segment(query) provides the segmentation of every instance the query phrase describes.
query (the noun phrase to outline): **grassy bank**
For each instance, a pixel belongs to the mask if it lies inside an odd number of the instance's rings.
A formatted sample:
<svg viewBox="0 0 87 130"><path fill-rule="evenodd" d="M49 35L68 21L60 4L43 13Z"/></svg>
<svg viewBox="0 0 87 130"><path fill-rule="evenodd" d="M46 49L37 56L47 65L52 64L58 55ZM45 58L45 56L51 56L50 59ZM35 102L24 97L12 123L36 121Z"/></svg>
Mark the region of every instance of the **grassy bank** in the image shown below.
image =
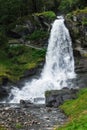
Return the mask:
<svg viewBox="0 0 87 130"><path fill-rule="evenodd" d="M61 107L61 108L65 113L65 114L69 116L68 121L64 126L54 129L57 130L87 130L87 88L80 90L79 94L78 92L78 97L77 99L65 102Z"/></svg>

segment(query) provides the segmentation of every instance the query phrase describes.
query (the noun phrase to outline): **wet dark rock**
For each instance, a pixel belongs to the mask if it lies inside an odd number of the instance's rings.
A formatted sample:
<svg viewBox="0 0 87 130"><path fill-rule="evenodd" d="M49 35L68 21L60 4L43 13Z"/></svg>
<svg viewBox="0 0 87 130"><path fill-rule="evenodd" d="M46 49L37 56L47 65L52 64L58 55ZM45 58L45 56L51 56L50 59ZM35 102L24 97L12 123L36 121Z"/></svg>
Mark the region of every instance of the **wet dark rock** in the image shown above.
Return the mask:
<svg viewBox="0 0 87 130"><path fill-rule="evenodd" d="M20 100L20 107L23 108L33 108L31 109L36 108L38 108L43 107L44 109L45 105L46 104L35 104L33 103L29 100Z"/></svg>
<svg viewBox="0 0 87 130"><path fill-rule="evenodd" d="M34 104L29 100L20 100L20 106L24 108L26 108L32 106Z"/></svg>
<svg viewBox="0 0 87 130"><path fill-rule="evenodd" d="M7 77L3 77L2 80L2 85L5 86L6 86L8 82L8 78Z"/></svg>
<svg viewBox="0 0 87 130"><path fill-rule="evenodd" d="M81 55L79 51L75 49L73 51L74 57L81 57Z"/></svg>
<svg viewBox="0 0 87 130"><path fill-rule="evenodd" d="M75 99L77 96L76 95L78 91L78 89L72 89L64 88L61 90L56 90L46 91L45 95L46 99L46 106L49 107L58 107L62 104L65 103L63 102L71 99Z"/></svg>
<svg viewBox="0 0 87 130"><path fill-rule="evenodd" d="M65 22L68 29L69 29L73 44L72 43L73 47L73 50L75 62L75 71L77 75L76 78L76 82L75 86L82 88L83 87L87 87L87 25L86 21L87 17L87 13L85 11L81 12L78 12L77 10L76 14L71 14L71 18L70 16L69 18L67 14L66 18L66 22Z"/></svg>
<svg viewBox="0 0 87 130"><path fill-rule="evenodd" d="M38 97L39 98L34 98L34 102L37 103L40 101L44 101L44 98Z"/></svg>
<svg viewBox="0 0 87 130"><path fill-rule="evenodd" d="M4 87L0 86L0 100L2 100L8 96L9 94L8 95L8 90Z"/></svg>
<svg viewBox="0 0 87 130"><path fill-rule="evenodd" d="M87 24L85 24L84 19L87 19L87 13L78 13L80 14L72 15L72 18L70 18L66 17L66 25L68 28L70 32L72 38L73 44L74 47L81 46L83 49L85 45L87 48Z"/></svg>
<svg viewBox="0 0 87 130"><path fill-rule="evenodd" d="M37 66L36 68L33 68L25 71L22 78L25 78L36 74L37 70Z"/></svg>
<svg viewBox="0 0 87 130"><path fill-rule="evenodd" d="M87 58L79 57L80 58L76 57L75 58L75 71L77 75L76 78L76 85L74 85L80 88L87 87Z"/></svg>
<svg viewBox="0 0 87 130"><path fill-rule="evenodd" d="M11 30L10 29L7 33L8 36L14 38L18 39L21 38L21 35Z"/></svg>

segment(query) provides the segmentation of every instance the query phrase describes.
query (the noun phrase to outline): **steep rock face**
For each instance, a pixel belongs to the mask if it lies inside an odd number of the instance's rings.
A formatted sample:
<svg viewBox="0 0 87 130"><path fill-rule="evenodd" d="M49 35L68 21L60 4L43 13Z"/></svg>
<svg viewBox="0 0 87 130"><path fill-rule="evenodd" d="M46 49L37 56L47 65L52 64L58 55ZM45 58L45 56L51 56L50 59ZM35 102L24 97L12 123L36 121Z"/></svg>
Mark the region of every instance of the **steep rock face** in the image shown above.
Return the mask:
<svg viewBox="0 0 87 130"><path fill-rule="evenodd" d="M21 43L24 43L36 45L37 43L37 45L41 44L43 48L43 46L46 42L47 44L49 33L51 26L52 23L56 17L55 13L52 11L46 11L39 13L35 13L24 17L19 19L16 21L16 25L13 29L9 30L8 35L13 38L19 39L20 44Z"/></svg>
<svg viewBox="0 0 87 130"><path fill-rule="evenodd" d="M81 48L87 47L87 13L80 13L82 14L72 15L71 18L66 17L67 23L67 25L70 31L71 35L74 45L74 47L79 47L77 46L83 47Z"/></svg>
<svg viewBox="0 0 87 130"><path fill-rule="evenodd" d="M66 24L70 32L73 43L73 48L75 60L75 69L77 74L76 85L76 86L85 87L87 86L87 80L86 82L87 76L87 7L86 9L77 11L75 11L72 13L67 15L66 18Z"/></svg>
<svg viewBox="0 0 87 130"><path fill-rule="evenodd" d="M64 88L61 90L56 90L46 91L45 95L46 99L46 106L49 107L58 107L62 104L65 103L63 102L71 99L75 99L77 97L76 94L78 91L77 89L72 89Z"/></svg>

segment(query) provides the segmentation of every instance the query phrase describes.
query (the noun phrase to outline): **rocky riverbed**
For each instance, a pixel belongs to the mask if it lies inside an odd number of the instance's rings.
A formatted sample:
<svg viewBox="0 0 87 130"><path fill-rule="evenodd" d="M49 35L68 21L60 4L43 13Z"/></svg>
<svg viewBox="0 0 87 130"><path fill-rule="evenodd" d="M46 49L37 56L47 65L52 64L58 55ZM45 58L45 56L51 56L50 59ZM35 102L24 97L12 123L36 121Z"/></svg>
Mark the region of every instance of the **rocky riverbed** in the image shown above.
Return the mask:
<svg viewBox="0 0 87 130"><path fill-rule="evenodd" d="M45 107L45 105L33 105L29 107L25 108L20 106L20 104L0 104L0 125L6 127L6 130L19 130L17 129L24 130L54 130L52 129L56 126L59 126L63 124L63 123L67 121L67 117L57 108L53 108Z"/></svg>

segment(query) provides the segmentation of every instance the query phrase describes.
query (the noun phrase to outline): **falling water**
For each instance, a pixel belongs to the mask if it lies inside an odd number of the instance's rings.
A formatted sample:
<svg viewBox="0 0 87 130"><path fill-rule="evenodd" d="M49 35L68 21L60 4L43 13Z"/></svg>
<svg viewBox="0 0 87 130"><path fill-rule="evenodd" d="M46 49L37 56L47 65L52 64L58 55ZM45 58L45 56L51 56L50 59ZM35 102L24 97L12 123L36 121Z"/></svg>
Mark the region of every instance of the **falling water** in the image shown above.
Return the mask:
<svg viewBox="0 0 87 130"><path fill-rule="evenodd" d="M14 98L9 102L13 103L17 103L21 100L20 99L35 101L34 99L37 98L44 98L44 94L46 90L49 90L60 89L64 87L72 87L72 83L70 83L71 79L75 78L74 66L74 62L72 48L72 44L68 29L67 29L64 24L64 20L61 16L60 18L55 20L52 26L52 28L49 41L46 57L46 62L41 74L40 78L38 79L34 79L30 82L25 83L25 85L21 90L17 88L13 88L11 94L14 95Z"/></svg>

